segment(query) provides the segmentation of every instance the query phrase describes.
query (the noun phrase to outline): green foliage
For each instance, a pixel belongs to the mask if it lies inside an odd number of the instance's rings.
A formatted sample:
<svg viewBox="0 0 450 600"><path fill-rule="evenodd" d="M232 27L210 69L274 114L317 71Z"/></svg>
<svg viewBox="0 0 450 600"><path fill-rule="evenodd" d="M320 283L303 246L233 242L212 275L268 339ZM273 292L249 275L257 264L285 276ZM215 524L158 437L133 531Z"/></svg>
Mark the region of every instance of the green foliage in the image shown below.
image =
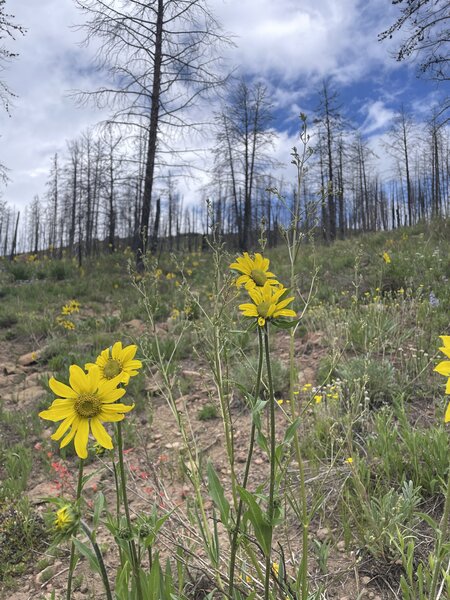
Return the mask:
<svg viewBox="0 0 450 600"><path fill-rule="evenodd" d="M392 562L399 559L398 546L398 540L409 534L419 522L416 512L420 502L420 496L419 489L414 487L413 482L404 482L399 492L391 488L387 493L374 496L370 496L364 499L359 496L354 491L350 491L347 498L353 518L352 522L359 544L374 558L388 562Z"/></svg>
<svg viewBox="0 0 450 600"><path fill-rule="evenodd" d="M206 404L199 410L197 414L197 418L201 421L205 421L214 419L218 418L218 411L216 405L212 404Z"/></svg>
<svg viewBox="0 0 450 600"><path fill-rule="evenodd" d="M20 577L35 558L35 552L43 550L47 543L47 534L41 517L31 510L27 502L23 500L19 502L10 500L0 499L0 583L10 583L10 577Z"/></svg>

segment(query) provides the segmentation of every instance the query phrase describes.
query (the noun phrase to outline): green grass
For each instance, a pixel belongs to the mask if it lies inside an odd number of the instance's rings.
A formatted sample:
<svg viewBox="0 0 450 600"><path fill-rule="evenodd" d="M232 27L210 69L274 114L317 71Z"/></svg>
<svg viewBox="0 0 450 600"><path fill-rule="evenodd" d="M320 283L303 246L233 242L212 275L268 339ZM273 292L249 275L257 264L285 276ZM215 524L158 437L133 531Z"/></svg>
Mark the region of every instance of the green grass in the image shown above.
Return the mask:
<svg viewBox="0 0 450 600"><path fill-rule="evenodd" d="M316 545L319 567L324 570L338 540L345 540L345 546L379 565L404 564L409 539L417 541L413 565L433 550L430 524L423 517L424 512L439 521L444 487L449 468L448 433L442 421L448 398L443 393L445 380L432 371L439 360L439 335L450 334L450 221L389 232L356 236L328 247L310 243L302 246L296 269L295 309L305 311L296 340L297 355L300 450L312 480L307 494L315 517L333 527L332 539ZM120 339L125 343L137 343L148 368L171 361L166 373L175 397L203 387L209 402L188 416L195 426L221 428L219 405L210 373L214 368L214 284L209 253L151 258L148 272L132 281L129 275L129 253L120 252L86 261L81 270L72 259L2 262L0 273L0 336L30 349L44 348L37 365L67 383L69 365L91 363L102 349ZM257 337L236 309L245 293L226 286L221 309L220 354L223 383L233 401L229 421L250 413L243 409L243 400L252 396L257 365ZM51 390L32 414L19 415L4 409L0 416L9 444L0 454L6 531L11 531L10 499L19 497L27 487L32 469L48 469L44 459L29 447L50 425L39 420L36 413L52 401ZM123 425L128 446L139 447L148 434L141 423L158 423L158 416L144 390L145 370L127 386L127 399L136 403L136 409ZM286 333L271 337L273 352L272 368L276 398L284 401L278 414L289 413L289 374ZM272 269L286 285L289 267L285 248L267 249ZM68 331L60 322L62 307L74 298L80 303L80 311L63 317L73 321L75 328ZM25 565L29 559L4 555L4 573L14 573L14 564ZM286 469L286 498L297 485L295 477ZM294 494L286 504L287 518L294 519L297 499ZM224 256L220 274L225 277L235 252ZM280 462L292 460L288 443L279 450ZM151 306L159 343L149 325L146 310ZM305 364L312 388L302 389ZM74 453L71 445L60 455L72 462ZM135 285L147 289L147 306ZM404 567L403 573L416 582L417 574ZM57 445L49 440L44 446L58 454ZM392 259L387 265L382 257L386 251ZM267 388L262 388L261 399L267 399ZM264 449L262 432L257 442ZM256 492L264 499L263 486ZM185 447L179 453L185 459Z"/></svg>

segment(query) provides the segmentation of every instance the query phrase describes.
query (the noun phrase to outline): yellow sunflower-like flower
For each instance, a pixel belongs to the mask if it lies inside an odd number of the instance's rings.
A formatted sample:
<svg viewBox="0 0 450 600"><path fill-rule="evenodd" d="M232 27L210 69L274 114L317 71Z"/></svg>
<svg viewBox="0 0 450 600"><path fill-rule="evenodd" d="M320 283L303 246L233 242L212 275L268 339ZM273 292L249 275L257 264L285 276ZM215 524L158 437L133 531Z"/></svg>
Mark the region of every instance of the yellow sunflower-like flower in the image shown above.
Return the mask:
<svg viewBox="0 0 450 600"><path fill-rule="evenodd" d="M134 358L137 350L137 346L133 344L122 348L122 343L118 341L110 348L104 349L97 358L95 363L86 363L85 368L89 371L93 368L98 368L100 372L100 377L101 381L110 381L120 376L119 382L128 385L130 377L137 375L139 370L142 366L142 362Z"/></svg>
<svg viewBox="0 0 450 600"><path fill-rule="evenodd" d="M286 308L294 299L294 297L290 297L280 300L280 298L286 293L286 288L281 286L276 289L268 282L262 287L255 287L247 291L254 303L245 303L238 306L244 316L257 318L258 325L263 327L268 319L280 317L295 317L296 314L294 310Z"/></svg>
<svg viewBox="0 0 450 600"><path fill-rule="evenodd" d="M450 360L444 360L437 365L434 370L440 374L448 378L447 381L445 391L446 394L450 394ZM441 352L450 358L450 336L439 336L442 340L444 345L439 348ZM450 422L450 401L446 410L444 419L445 423Z"/></svg>
<svg viewBox="0 0 450 600"><path fill-rule="evenodd" d="M247 290L263 287L267 283L272 286L279 285L275 275L268 271L270 262L268 258L263 258L261 254L256 253L252 259L247 252L244 252L242 257L238 257L234 263L230 264L230 268L243 274L237 278L236 283L237 287L244 285Z"/></svg>
<svg viewBox="0 0 450 600"><path fill-rule="evenodd" d="M75 450L78 456L83 459L87 457L87 445L90 431L99 444L108 450L113 448L112 440L102 423L107 422L116 422L124 419L124 413L128 412L134 408L134 404L129 406L115 402L125 394L125 389L116 387L121 383L121 376L109 381L100 379L100 372L98 368L92 369L86 374L78 365L72 365L69 370L70 374L69 381L70 387L52 377L49 381L50 388L58 397L48 409L38 413L41 418L55 422L62 421L55 433L50 437L54 440L59 440L66 434L60 445L61 448L65 447L74 439Z"/></svg>
<svg viewBox="0 0 450 600"><path fill-rule="evenodd" d="M66 531L72 527L75 521L75 516L73 511L70 505L67 505L57 510L55 518L53 523L56 530L61 531Z"/></svg>

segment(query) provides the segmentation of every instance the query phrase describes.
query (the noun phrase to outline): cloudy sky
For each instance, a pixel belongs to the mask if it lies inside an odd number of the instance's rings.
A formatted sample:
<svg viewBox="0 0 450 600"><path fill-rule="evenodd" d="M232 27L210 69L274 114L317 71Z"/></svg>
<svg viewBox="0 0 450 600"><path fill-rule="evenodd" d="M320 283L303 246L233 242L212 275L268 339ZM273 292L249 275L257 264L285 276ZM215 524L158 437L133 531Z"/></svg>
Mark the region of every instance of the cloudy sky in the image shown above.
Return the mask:
<svg viewBox="0 0 450 600"><path fill-rule="evenodd" d="M348 120L362 127L363 133L376 145L402 103L420 116L439 100L442 92L434 83L416 79L414 65L397 63L392 56L393 43L379 42L376 36L393 22L399 10L387 0L246 0L210 0L211 10L226 30L234 35L235 47L229 50L227 61L247 77L263 80L268 87L275 110L276 128L280 134L276 149L278 158L288 163L290 149L295 143L299 111L311 114L318 105L317 91L325 77L339 90L341 110ZM73 26L83 21L72 0L31 0L6 0L6 10L16 16L16 22L27 28L27 33L9 47L20 55L2 75L17 95L10 116L0 114L0 161L10 169L11 181L2 196L11 204L19 208L29 203L35 194L44 195L51 159L55 152L64 153L67 141L108 115L92 107L77 107L68 94L75 89L96 89L102 77L91 68L93 50L80 45L83 34Z"/></svg>

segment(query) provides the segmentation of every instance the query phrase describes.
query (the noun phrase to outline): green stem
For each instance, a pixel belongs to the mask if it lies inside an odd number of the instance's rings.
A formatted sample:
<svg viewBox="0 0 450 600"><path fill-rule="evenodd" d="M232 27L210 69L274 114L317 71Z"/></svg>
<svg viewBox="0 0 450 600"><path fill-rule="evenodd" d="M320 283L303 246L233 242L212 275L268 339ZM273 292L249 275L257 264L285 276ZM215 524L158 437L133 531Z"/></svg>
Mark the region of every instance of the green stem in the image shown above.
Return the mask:
<svg viewBox="0 0 450 600"><path fill-rule="evenodd" d="M267 514L267 521L272 533L273 531L274 505L275 473L275 453L276 449L275 430L275 402L271 369L269 343L268 327L266 323L264 330L264 340L266 363L268 384L269 386L269 399L270 411L269 415L270 421L270 467L269 494ZM271 540L266 558L265 567L265 579L264 600L269 600L271 567Z"/></svg>
<svg viewBox="0 0 450 600"><path fill-rule="evenodd" d="M229 576L229 597L233 600L234 586L234 578L236 558L238 545L238 541L240 522L242 515L243 502L240 498L238 505L235 528L233 534L231 545ZM257 377L256 382L254 398L254 404L255 406L259 398L263 361L264 354L263 349L262 329L258 326L259 353ZM247 485L250 469L254 447L256 428L253 418L251 428L249 445L242 486L245 489Z"/></svg>
<svg viewBox="0 0 450 600"><path fill-rule="evenodd" d="M113 459L113 468L115 488L116 498L116 525L118 529L120 526L120 513L121 495L119 481L119 476L117 470L117 464ZM120 563L123 568L124 563L124 559L123 552L121 547L119 547L119 551Z"/></svg>
<svg viewBox="0 0 450 600"><path fill-rule="evenodd" d="M71 546L68 577L66 597L67 600L71 599L72 588L73 574L76 562L75 545L72 540ZM78 477L76 496L76 501L78 505L80 499L83 485L83 474L84 460L80 458L79 462Z"/></svg>
<svg viewBox="0 0 450 600"><path fill-rule="evenodd" d="M117 424L117 437L118 445L119 465L120 479L122 495L122 500L126 517L127 527L130 533L132 532L132 527L128 501L126 485L126 477L123 456L123 444L121 424L119 421ZM135 579L137 596L138 600L143 600L143 598L136 547L133 537L129 542L130 546L130 551L133 574Z"/></svg>
<svg viewBox="0 0 450 600"><path fill-rule="evenodd" d="M105 589L107 600L113 600L112 594L102 554L98 545L95 540L95 538L92 531L84 521L81 521L81 526L91 543L93 548L96 555Z"/></svg>
<svg viewBox="0 0 450 600"><path fill-rule="evenodd" d="M442 546L447 536L448 524L450 513L450 470L449 470L445 503L444 510L440 523L437 538L435 552L436 560L433 572L432 581L430 591L430 598L435 598L436 591L442 562Z"/></svg>

